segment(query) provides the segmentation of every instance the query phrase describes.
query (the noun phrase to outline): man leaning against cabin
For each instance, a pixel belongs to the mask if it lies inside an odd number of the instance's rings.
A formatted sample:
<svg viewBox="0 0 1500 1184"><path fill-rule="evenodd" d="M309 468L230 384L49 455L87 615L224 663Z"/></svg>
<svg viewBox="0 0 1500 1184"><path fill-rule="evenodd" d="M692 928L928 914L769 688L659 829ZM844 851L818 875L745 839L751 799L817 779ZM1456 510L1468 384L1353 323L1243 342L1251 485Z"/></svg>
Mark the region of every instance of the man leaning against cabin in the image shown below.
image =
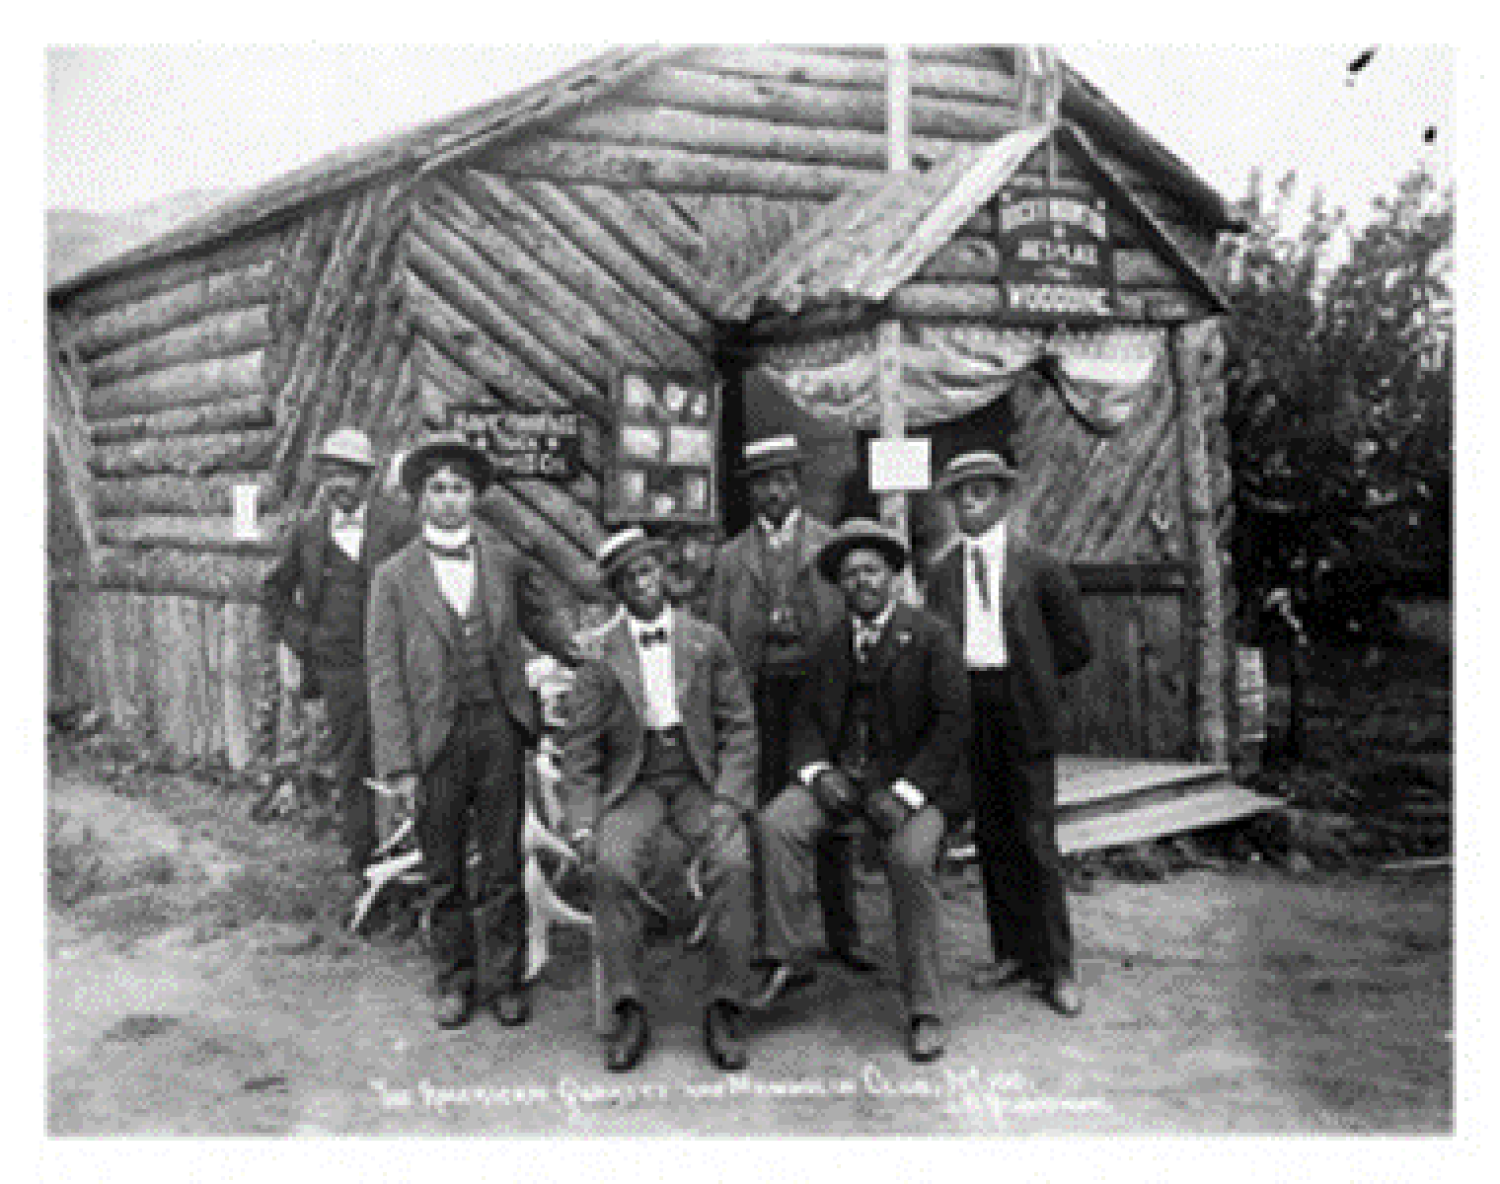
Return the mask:
<svg viewBox="0 0 1500 1184"><path fill-rule="evenodd" d="M650 1038L641 981L650 898L644 887L662 827L674 829L699 875L707 921L708 1001L702 1029L708 1058L720 1070L738 1070L746 1064L742 1010L747 991L754 923L752 873L745 818L754 805L757 746L753 709L731 647L718 630L667 604L660 542L635 526L609 537L597 552L600 569L624 609L599 638L597 654L579 673L563 741L561 790L569 839L585 865L595 868L594 908L595 988L614 1025L607 1038L606 1067L615 1072L630 1071L641 1061Z"/></svg>
<svg viewBox="0 0 1500 1184"><path fill-rule="evenodd" d="M319 496L296 521L264 583L264 598L273 632L302 662L304 696L325 698L335 761L335 791L348 870L358 874L369 860L377 840L374 806L365 780L371 775L370 726L365 649L368 592L373 571L412 539L417 526L406 505L375 490L377 463L369 438L359 429L343 426L324 439L313 456Z"/></svg>
<svg viewBox="0 0 1500 1184"><path fill-rule="evenodd" d="M975 836L994 962L977 969L971 983L975 990L990 990L1029 979L1059 1014L1076 1016L1084 1005L1075 969L1064 879L1056 839L1056 758L1060 679L1086 665L1092 653L1076 585L1062 562L1017 537L1006 522L1019 490L1020 474L995 451L955 456L941 474L936 488L951 499L961 536L932 570L926 591L929 606L960 632L976 721L970 751Z"/></svg>
<svg viewBox="0 0 1500 1184"><path fill-rule="evenodd" d="M965 814L964 783L956 776L970 729L970 705L959 645L947 625L930 613L897 600L897 577L908 561L908 549L898 534L877 522L855 519L843 524L820 551L818 562L827 579L837 579L851 611L847 621L823 640L816 651L792 728L791 759L797 778L759 816L767 885L767 953L773 962L754 1005L764 1009L811 980L806 902L817 836L852 819L863 818L878 836L891 894L909 1056L916 1062L931 1061L944 1053L945 1000L940 970L938 853L945 826Z"/></svg>
<svg viewBox="0 0 1500 1184"><path fill-rule="evenodd" d="M491 1005L500 1024L513 1027L529 1019L531 999L524 981L526 934L522 836L525 813L524 747L538 732L537 708L525 678L522 632L544 651L573 666L579 655L560 613L550 602L535 570L509 544L475 518L475 504L494 476L487 456L455 434L441 434L414 448L403 463L400 479L419 504L422 534L375 573L369 613L368 652L374 762L377 775L412 806L429 885L430 941L438 998L434 1017L441 1028L466 1024L475 1005ZM477 880L471 888L468 858L471 834L478 842Z"/></svg>
<svg viewBox="0 0 1500 1184"><path fill-rule="evenodd" d="M801 507L800 479L802 454L795 436L782 435L749 442L744 448L741 472L747 482L757 519L723 547L715 558L706 616L729 640L752 687L760 745L756 805L762 808L778 794L791 778L788 751L793 712L807 679L809 661L822 637L833 629L844 613L839 591L819 574L815 557L833 532ZM816 877L828 954L860 973L875 969L875 963L859 949L851 841L846 832L831 830L820 836L816 857Z"/></svg>

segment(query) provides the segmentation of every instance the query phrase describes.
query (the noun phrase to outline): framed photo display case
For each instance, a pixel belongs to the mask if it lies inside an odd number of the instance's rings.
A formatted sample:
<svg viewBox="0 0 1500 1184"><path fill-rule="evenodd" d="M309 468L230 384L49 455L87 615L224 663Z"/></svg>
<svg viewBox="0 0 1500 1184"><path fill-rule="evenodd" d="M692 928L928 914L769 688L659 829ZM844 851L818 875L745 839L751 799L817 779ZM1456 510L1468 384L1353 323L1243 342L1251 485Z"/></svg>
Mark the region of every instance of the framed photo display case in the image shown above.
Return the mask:
<svg viewBox="0 0 1500 1184"><path fill-rule="evenodd" d="M616 415L612 464L605 507L606 517L613 522L665 523L711 525L717 521L718 447L720 388L716 377L656 370L627 370L617 375L612 391Z"/></svg>

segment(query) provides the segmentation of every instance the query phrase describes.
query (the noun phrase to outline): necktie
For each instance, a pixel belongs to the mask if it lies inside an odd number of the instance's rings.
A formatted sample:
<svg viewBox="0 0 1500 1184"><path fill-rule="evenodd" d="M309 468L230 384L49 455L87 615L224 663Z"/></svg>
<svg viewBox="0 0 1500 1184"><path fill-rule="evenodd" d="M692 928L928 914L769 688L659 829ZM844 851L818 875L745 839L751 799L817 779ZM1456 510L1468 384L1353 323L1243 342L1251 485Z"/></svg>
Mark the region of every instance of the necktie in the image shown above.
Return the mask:
<svg viewBox="0 0 1500 1184"><path fill-rule="evenodd" d="M658 644L665 645L668 640L668 634L664 627L654 630L644 630L639 635L639 644L644 649Z"/></svg>
<svg viewBox="0 0 1500 1184"><path fill-rule="evenodd" d="M991 609L990 596L987 578L987 566L982 548L977 545L971 546L972 565L981 607L987 612Z"/></svg>
<svg viewBox="0 0 1500 1184"><path fill-rule="evenodd" d="M867 662L879 639L879 630L860 626L857 630L855 640L855 659L862 664Z"/></svg>
<svg viewBox="0 0 1500 1184"><path fill-rule="evenodd" d="M471 547L467 544L454 547L443 546L434 542L430 539L424 539L425 545L437 557L450 560L458 560L465 561L470 559L472 554Z"/></svg>

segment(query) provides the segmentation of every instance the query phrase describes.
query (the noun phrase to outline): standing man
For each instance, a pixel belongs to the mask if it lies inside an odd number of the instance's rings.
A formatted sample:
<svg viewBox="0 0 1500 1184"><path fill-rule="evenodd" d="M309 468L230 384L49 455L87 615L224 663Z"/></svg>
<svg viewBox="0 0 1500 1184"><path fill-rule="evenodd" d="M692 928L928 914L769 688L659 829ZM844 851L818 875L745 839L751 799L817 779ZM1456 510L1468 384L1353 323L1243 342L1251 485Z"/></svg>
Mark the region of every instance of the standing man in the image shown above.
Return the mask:
<svg viewBox="0 0 1500 1184"><path fill-rule="evenodd" d="M851 617L818 645L792 727L791 756L797 780L762 811L760 820L767 885L767 952L774 961L756 1005L767 1006L813 977L803 959L808 948L805 904L817 836L855 817L866 819L880 840L890 886L902 989L907 1011L907 1052L914 1061L930 1061L944 1053L944 994L940 975L938 849L946 825L967 813L964 786L956 775L970 730L970 710L961 654L951 630L933 615L899 601L895 576L905 567L909 553L899 534L876 522L856 519L843 524L822 549L818 562L827 577L839 580Z"/></svg>
<svg viewBox="0 0 1500 1184"><path fill-rule="evenodd" d="M936 486L952 500L961 537L934 568L927 592L930 607L960 631L976 720L971 749L976 848L981 866L994 963L979 968L970 985L986 991L1026 977L1034 982L1057 1012L1072 1017L1082 1010L1082 994L1076 977L1065 889L1055 831L1059 679L1087 665L1091 651L1077 588L1062 562L1014 536L1006 521L1018 491L1019 474L994 451L959 455L947 465Z"/></svg>
<svg viewBox="0 0 1500 1184"><path fill-rule="evenodd" d="M325 698L335 760L335 798L339 809L348 870L358 875L367 863L377 841L373 803L366 782L371 773L370 724L365 652L368 591L373 570L411 541L417 526L405 505L374 490L377 464L369 438L359 429L344 427L329 434L313 456L320 494L308 511L297 519L264 583L264 599L274 634L294 652L302 664L304 695Z"/></svg>
<svg viewBox="0 0 1500 1184"><path fill-rule="evenodd" d="M800 450L795 436L785 435L753 441L744 447L742 471L748 482L757 520L723 547L714 565L708 603L708 620L728 638L751 685L761 748L756 786L756 806L765 807L791 781L788 747L794 709L806 682L810 659L818 643L843 617L843 603L836 587L821 576L815 558L832 533L828 526L807 514L800 506ZM816 877L828 952L853 970L866 973L876 966L859 948L851 838L841 831L827 830L820 837L816 862Z"/></svg>
<svg viewBox="0 0 1500 1184"><path fill-rule="evenodd" d="M438 997L435 1020L444 1029L464 1025L475 1003L491 1003L501 1024L512 1027L529 1019L530 999L524 980L526 937L522 834L525 812L524 747L538 732L536 706L526 683L521 632L547 652L572 665L578 656L561 615L548 603L537 574L504 540L475 519L475 503L493 477L486 455L456 435L442 435L412 450L402 468L402 481L420 505L421 535L379 570L372 585L368 642L375 771L402 798L414 804L417 835L429 880L430 934ZM478 840L478 880L470 893L468 859L471 834Z"/></svg>
<svg viewBox="0 0 1500 1184"><path fill-rule="evenodd" d="M594 937L599 998L614 1020L605 1055L608 1069L622 1073L636 1067L645 1051L650 1034L640 980L650 899L643 888L661 827L672 826L698 870L705 903L709 1001L703 1023L709 1061L722 1070L738 1070L746 1063L741 1013L754 929L753 878L744 818L753 807L757 751L753 708L733 653L720 631L670 607L665 596L660 543L635 526L608 538L598 552L598 564L624 610L600 637L598 657L583 668L574 688L572 714L563 739L561 787L569 838L585 864L595 863Z"/></svg>

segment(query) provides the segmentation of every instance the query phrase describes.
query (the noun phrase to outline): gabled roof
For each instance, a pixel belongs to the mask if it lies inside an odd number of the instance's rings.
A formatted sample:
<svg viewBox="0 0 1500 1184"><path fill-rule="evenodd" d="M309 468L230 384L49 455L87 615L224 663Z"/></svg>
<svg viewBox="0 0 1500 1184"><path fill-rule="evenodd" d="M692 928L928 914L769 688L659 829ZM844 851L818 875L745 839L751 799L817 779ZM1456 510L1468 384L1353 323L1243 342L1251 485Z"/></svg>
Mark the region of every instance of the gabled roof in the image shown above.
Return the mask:
<svg viewBox="0 0 1500 1184"><path fill-rule="evenodd" d="M1145 238L1183 275L1184 282L1219 313L1228 307L1209 279L1097 156L1082 132L1068 122L1020 129L981 149L958 150L927 173L903 172L844 195L824 209L775 256L725 297L718 310L721 321L740 324L763 314L795 315L806 308L880 304L911 278L997 191L1014 177L1049 137L1076 157L1087 175L1116 209L1136 222Z"/></svg>

